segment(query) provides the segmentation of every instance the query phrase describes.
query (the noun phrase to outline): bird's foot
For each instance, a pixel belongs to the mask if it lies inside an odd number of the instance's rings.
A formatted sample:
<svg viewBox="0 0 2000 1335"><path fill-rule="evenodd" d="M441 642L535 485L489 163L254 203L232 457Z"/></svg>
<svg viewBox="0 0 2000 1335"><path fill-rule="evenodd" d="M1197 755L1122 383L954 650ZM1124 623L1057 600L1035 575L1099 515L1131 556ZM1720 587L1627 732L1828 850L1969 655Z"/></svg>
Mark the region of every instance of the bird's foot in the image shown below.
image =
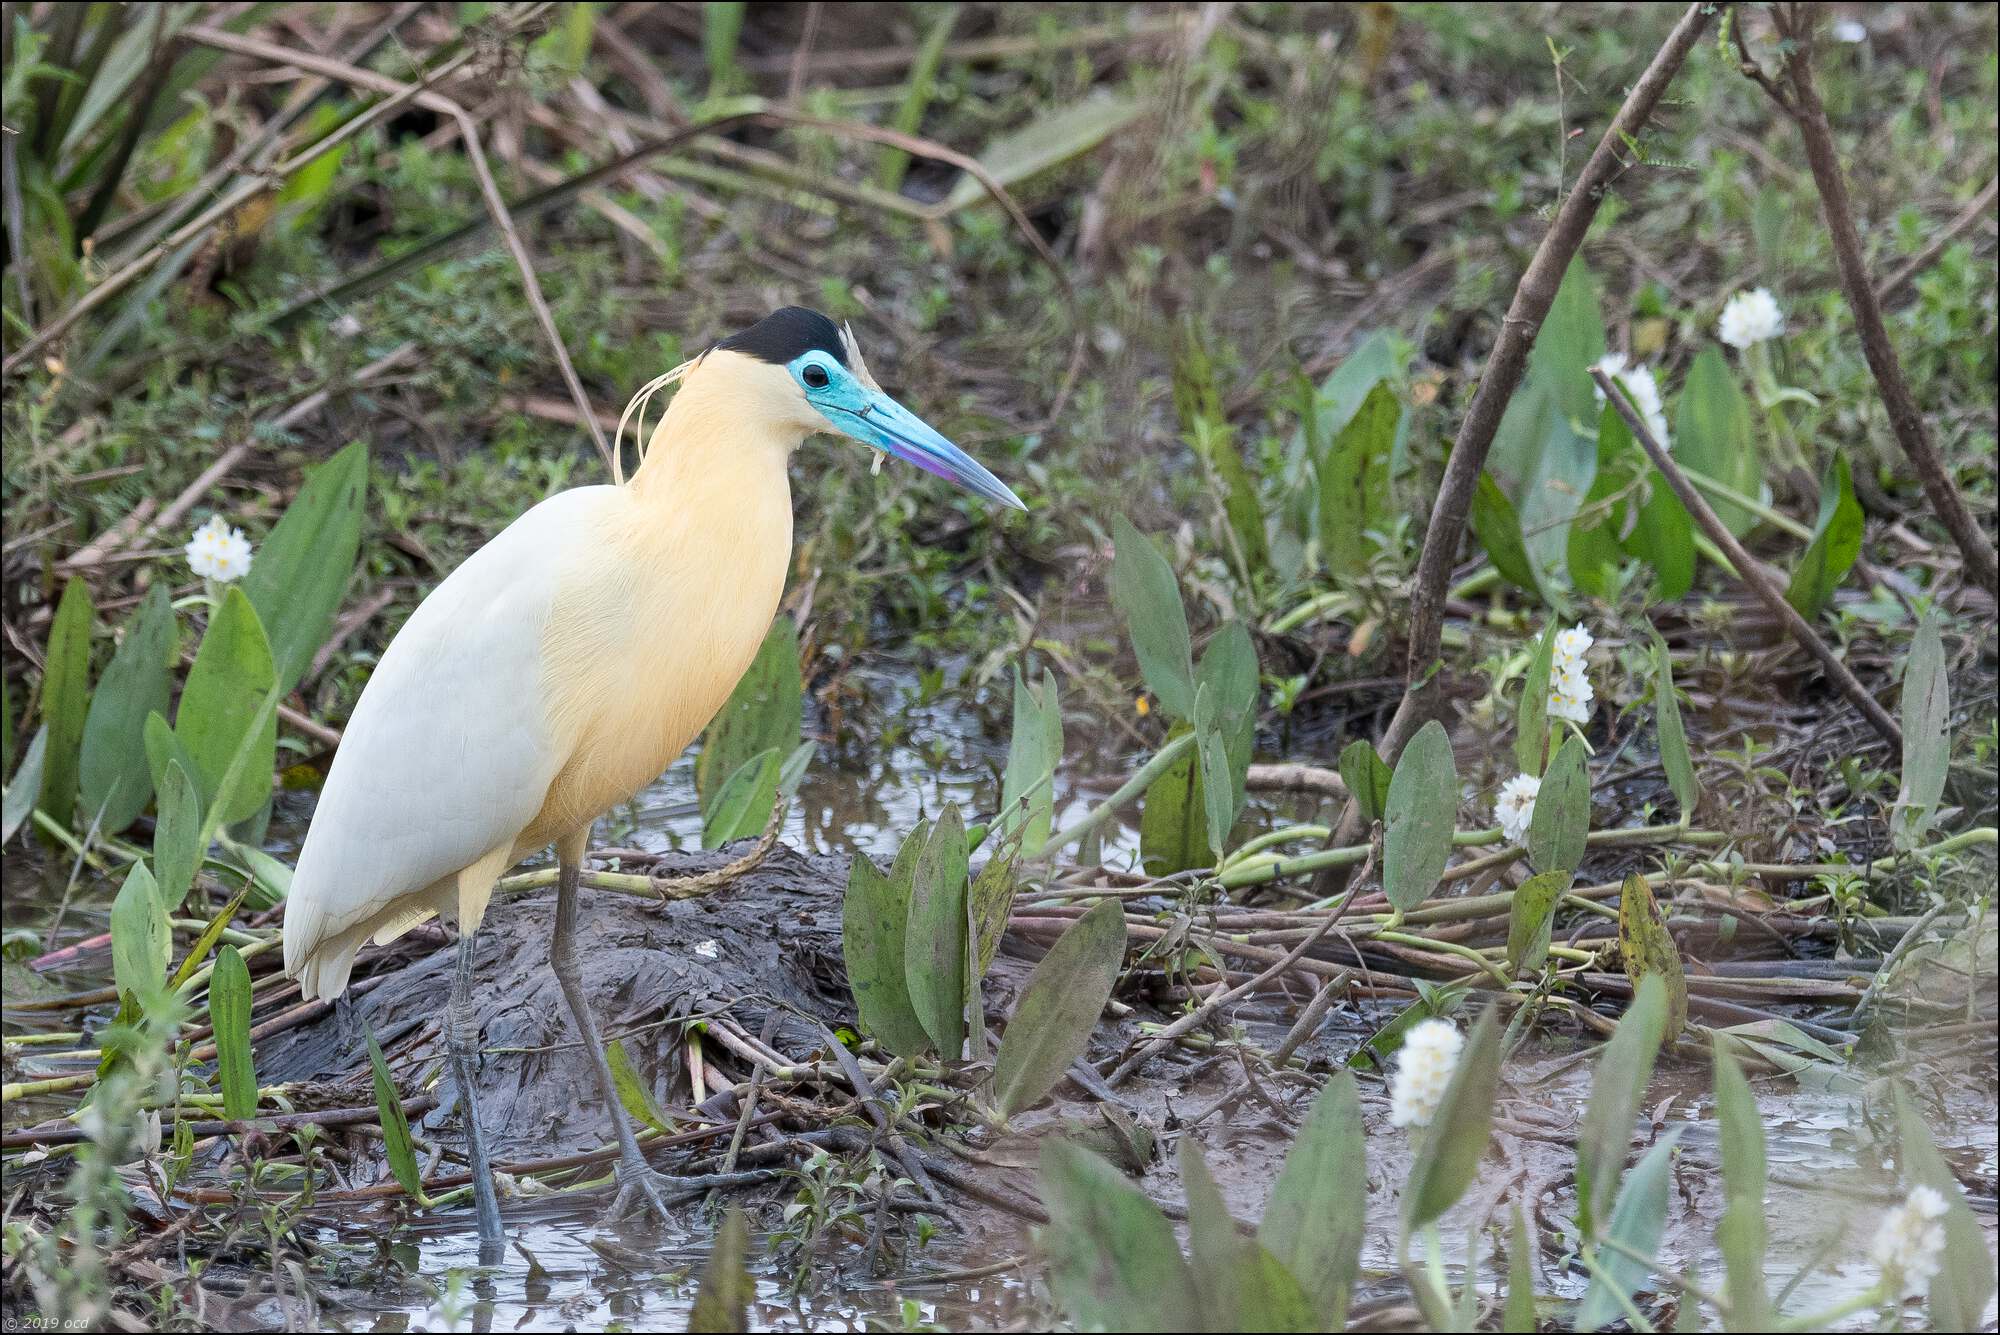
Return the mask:
<svg viewBox="0 0 2000 1335"><path fill-rule="evenodd" d="M617 1189L609 1215L614 1220L649 1216L662 1223L669 1221L671 1208L691 1201L717 1188L741 1186L768 1180L776 1174L770 1170L756 1170L714 1174L675 1176L660 1173L642 1164L621 1164L615 1175Z"/></svg>

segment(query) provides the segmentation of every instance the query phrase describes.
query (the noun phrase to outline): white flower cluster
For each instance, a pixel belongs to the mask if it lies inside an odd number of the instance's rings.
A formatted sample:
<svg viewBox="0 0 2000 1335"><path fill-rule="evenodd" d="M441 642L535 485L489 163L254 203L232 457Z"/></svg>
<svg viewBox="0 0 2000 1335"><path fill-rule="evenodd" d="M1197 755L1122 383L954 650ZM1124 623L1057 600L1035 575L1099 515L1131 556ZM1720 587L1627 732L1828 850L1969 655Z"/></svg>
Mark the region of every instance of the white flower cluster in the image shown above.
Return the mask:
<svg viewBox="0 0 2000 1335"><path fill-rule="evenodd" d="M1540 778L1527 774L1520 774L1503 785L1495 805L1496 815L1505 838L1512 844L1523 846L1532 821L1540 784Z"/></svg>
<svg viewBox="0 0 2000 1335"><path fill-rule="evenodd" d="M1735 293L1726 303L1718 323L1718 336L1724 343L1739 349L1745 349L1784 333L1784 317L1775 299L1767 288Z"/></svg>
<svg viewBox="0 0 2000 1335"><path fill-rule="evenodd" d="M1943 1220L1948 1205L1944 1197L1936 1189L1920 1185L1911 1190L1905 1203L1886 1213L1871 1245L1871 1256L1881 1268L1885 1282L1905 1299L1924 1296L1942 1267L1945 1239Z"/></svg>
<svg viewBox="0 0 2000 1335"><path fill-rule="evenodd" d="M224 583L233 582L242 578L249 572L252 559L252 547L240 530L228 526L221 516L213 516L196 531L184 551L194 575Z"/></svg>
<svg viewBox="0 0 2000 1335"><path fill-rule="evenodd" d="M1660 390L1651 367L1630 364L1623 353L1609 353L1597 363L1597 367L1620 384L1624 392L1662 448L1670 448L1670 435ZM1595 390L1597 403L1603 404L1606 396L1600 387Z"/></svg>
<svg viewBox="0 0 2000 1335"><path fill-rule="evenodd" d="M1549 717L1582 725L1588 722L1594 694L1587 673L1586 655L1594 643L1593 636L1580 624L1557 634L1554 647L1548 706Z"/></svg>
<svg viewBox="0 0 2000 1335"><path fill-rule="evenodd" d="M1426 1019L1413 1026L1404 1037L1391 1090L1391 1124L1397 1127L1428 1126L1438 1111L1464 1045L1464 1037L1452 1023L1438 1019Z"/></svg>

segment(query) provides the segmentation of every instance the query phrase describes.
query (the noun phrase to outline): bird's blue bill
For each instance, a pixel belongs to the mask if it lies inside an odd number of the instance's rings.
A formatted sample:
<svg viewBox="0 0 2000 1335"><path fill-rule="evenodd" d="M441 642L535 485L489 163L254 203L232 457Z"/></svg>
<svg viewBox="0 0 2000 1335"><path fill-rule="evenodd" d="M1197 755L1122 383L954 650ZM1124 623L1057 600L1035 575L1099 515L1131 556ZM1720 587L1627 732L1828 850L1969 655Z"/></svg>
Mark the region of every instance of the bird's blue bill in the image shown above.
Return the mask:
<svg viewBox="0 0 2000 1335"><path fill-rule="evenodd" d="M877 391L863 391L864 402L858 411L848 410L852 433L867 444L957 484L986 499L1024 511L1026 507L1013 491L976 460L887 394Z"/></svg>

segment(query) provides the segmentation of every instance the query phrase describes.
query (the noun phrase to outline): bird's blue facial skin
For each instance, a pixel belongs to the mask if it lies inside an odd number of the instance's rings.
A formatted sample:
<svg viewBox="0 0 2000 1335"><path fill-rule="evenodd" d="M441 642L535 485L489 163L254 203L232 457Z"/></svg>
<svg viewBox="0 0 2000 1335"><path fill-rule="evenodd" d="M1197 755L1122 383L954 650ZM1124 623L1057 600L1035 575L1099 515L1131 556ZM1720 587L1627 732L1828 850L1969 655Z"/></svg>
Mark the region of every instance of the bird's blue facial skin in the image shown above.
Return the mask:
<svg viewBox="0 0 2000 1335"><path fill-rule="evenodd" d="M956 483L985 499L1025 511L1026 507L1010 488L940 433L888 395L865 384L834 356L822 350L812 350L789 362L788 371L809 402L834 431Z"/></svg>

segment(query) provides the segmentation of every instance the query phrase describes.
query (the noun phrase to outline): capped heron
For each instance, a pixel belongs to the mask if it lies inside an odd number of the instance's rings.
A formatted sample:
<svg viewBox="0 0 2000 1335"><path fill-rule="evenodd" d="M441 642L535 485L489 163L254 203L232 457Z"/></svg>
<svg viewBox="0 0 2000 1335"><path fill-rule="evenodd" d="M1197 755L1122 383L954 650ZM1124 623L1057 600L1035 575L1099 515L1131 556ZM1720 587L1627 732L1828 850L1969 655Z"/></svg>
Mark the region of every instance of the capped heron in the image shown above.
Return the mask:
<svg viewBox="0 0 2000 1335"><path fill-rule="evenodd" d="M502 1229L473 1087L479 1035L469 1000L476 933L500 876L521 858L553 844L560 869L550 960L619 1142L614 1217L644 1207L664 1215L671 1187L648 1167L622 1108L579 977L575 945L579 875L593 819L655 779L707 725L756 655L780 602L792 546L788 457L811 434L831 431L958 483L990 501L1025 509L1009 487L876 385L850 330L813 311L789 306L660 377L634 398L643 424L644 396L678 380L680 386L629 481L564 490L532 507L450 574L418 607L382 656L346 727L299 857L284 917L284 965L309 1000L341 995L362 944L388 942L434 914L457 922L458 947L445 1034L472 1166L482 1248L498 1245Z"/></svg>

